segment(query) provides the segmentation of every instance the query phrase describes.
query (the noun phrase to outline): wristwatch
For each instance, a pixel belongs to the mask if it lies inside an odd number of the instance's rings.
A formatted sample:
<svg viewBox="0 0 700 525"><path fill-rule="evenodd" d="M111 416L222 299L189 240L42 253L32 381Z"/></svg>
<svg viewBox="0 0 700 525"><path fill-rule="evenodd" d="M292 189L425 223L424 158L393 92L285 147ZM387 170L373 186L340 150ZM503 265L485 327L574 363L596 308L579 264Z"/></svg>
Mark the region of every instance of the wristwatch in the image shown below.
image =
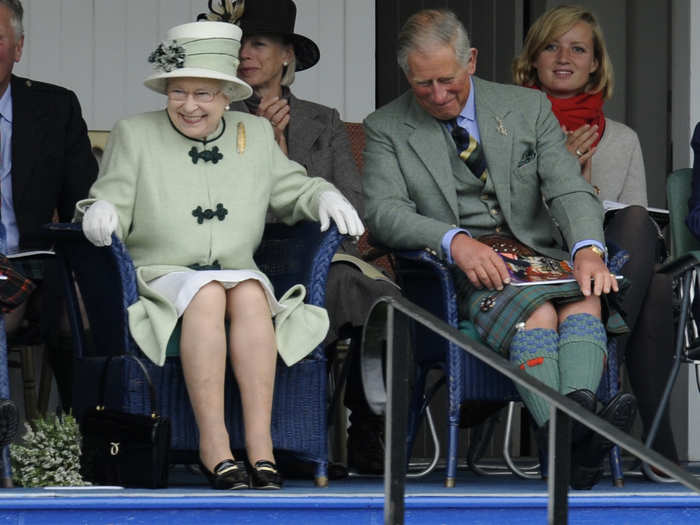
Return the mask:
<svg viewBox="0 0 700 525"><path fill-rule="evenodd" d="M590 249L595 253L601 257L601 259L605 260L606 256L606 252L595 245L590 245L585 247Z"/></svg>

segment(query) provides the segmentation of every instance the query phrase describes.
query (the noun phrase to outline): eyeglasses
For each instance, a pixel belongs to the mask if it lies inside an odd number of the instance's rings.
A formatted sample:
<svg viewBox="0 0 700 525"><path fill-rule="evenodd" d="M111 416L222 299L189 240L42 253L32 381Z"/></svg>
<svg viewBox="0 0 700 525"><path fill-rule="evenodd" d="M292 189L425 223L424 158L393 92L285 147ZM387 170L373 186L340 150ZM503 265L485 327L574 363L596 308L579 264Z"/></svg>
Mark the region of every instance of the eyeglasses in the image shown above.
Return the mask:
<svg viewBox="0 0 700 525"><path fill-rule="evenodd" d="M213 101L216 95L220 93L221 91L198 90L191 92L179 89L171 89L167 91L167 96L171 101L182 102L186 101L191 94L196 103L209 103Z"/></svg>

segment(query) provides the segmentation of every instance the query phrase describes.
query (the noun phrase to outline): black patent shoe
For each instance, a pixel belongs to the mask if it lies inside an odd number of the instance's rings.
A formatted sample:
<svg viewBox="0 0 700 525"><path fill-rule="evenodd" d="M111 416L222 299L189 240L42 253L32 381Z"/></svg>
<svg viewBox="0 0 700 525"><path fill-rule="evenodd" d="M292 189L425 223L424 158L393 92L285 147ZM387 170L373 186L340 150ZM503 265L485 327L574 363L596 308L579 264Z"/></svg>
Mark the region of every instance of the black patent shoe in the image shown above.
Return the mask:
<svg viewBox="0 0 700 525"><path fill-rule="evenodd" d="M283 481L281 476L275 464L266 460L259 460L254 465L246 464L249 474L250 484L250 488L257 489L281 489Z"/></svg>
<svg viewBox="0 0 700 525"><path fill-rule="evenodd" d="M573 489L586 490L590 489L599 482L603 474L603 461L614 445L610 440L599 434L593 433L589 439L575 447L572 456L572 466L571 485ZM629 433L637 412L637 403L633 394L620 392L612 398L598 415L609 423L625 433Z"/></svg>
<svg viewBox="0 0 700 525"><path fill-rule="evenodd" d="M200 470L207 479L213 488L219 490L235 490L248 488L249 484L249 478L246 470L239 467L233 459L223 460L215 466L213 472L209 471L203 464L200 459L199 464Z"/></svg>

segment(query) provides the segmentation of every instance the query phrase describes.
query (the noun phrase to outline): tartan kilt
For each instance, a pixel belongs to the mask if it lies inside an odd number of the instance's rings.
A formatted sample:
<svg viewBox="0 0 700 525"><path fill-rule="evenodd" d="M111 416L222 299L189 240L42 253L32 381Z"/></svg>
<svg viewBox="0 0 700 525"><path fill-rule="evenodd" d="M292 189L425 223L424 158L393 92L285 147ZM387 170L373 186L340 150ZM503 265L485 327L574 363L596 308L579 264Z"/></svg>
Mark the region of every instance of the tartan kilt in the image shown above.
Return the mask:
<svg viewBox="0 0 700 525"><path fill-rule="evenodd" d="M464 273L455 267L453 272L456 288L460 319L469 319L475 326L477 331L485 344L507 357L509 352L510 344L520 323L525 321L533 313L535 309L550 300L555 306L584 299L577 282L523 286L506 285L502 291L481 289L475 289ZM620 335L629 331L619 312L614 306L613 302L603 295L602 311L607 333L613 335Z"/></svg>
<svg viewBox="0 0 700 525"><path fill-rule="evenodd" d="M25 301L36 287L34 283L16 270L9 259L5 255L0 255L0 275L6 277L0 280L0 312L7 313L13 310Z"/></svg>

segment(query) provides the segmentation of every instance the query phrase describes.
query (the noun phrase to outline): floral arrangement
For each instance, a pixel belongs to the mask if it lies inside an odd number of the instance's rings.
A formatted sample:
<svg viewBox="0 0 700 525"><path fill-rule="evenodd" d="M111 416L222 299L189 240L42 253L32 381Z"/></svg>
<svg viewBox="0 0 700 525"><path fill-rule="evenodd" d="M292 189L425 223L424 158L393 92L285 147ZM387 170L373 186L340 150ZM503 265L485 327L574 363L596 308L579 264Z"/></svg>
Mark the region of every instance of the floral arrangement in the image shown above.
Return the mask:
<svg viewBox="0 0 700 525"><path fill-rule="evenodd" d="M147 61L154 64L154 69L159 69L165 72L169 72L175 69L179 69L184 67L185 55L185 49L181 46L177 45L177 41L173 41L169 43L162 42L149 56Z"/></svg>
<svg viewBox="0 0 700 525"><path fill-rule="evenodd" d="M74 417L68 413L61 416L49 416L34 420L32 425L25 423L26 431L21 444L11 444L10 449L13 479L16 484L25 487L64 486L83 486L91 484L83 480L80 473L81 437L78 425Z"/></svg>

